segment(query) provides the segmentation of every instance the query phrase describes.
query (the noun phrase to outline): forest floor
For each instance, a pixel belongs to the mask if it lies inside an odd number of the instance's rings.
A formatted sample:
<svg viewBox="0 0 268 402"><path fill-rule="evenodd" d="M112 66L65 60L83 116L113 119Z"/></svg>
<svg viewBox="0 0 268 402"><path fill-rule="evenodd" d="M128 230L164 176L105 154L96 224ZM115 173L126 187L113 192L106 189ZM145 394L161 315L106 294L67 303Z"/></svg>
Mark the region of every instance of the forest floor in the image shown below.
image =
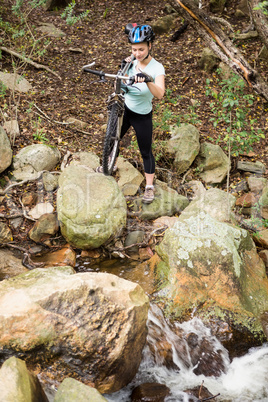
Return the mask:
<svg viewBox="0 0 268 402"><path fill-rule="evenodd" d="M21 133L16 137L12 146L14 156L22 147L40 142L57 146L63 157L67 152L92 151L101 157L106 117L106 100L113 90L112 80L101 84L94 76L81 72L82 66L95 61L95 69L111 73L116 73L122 60L132 52L123 29L128 22L149 23L167 14L165 3L148 0L139 1L121 0L80 0L75 11L77 15L88 9L88 17L71 26L67 25L59 10L45 11L41 8L34 10L27 19L34 35L41 35L34 29L43 23L52 23L66 34L58 38L44 37L36 47L37 51L35 61L44 64L57 73L61 79L43 69L37 69L28 64L21 64L18 60L3 52L1 61L2 71L12 72L15 65L19 74L23 74L33 86L33 91L25 94L9 93L0 97L0 105L7 121L17 116ZM211 80L210 87L219 92L218 77L217 72L207 73L199 69L198 62L205 44L189 26L176 42L171 41L172 34L184 23L179 16L174 27L166 34L157 36L153 46L152 56L164 65L166 73L166 95L163 100L154 100L154 149L157 165L156 176L161 180L167 180L167 174L172 174L172 187L177 189L183 176L176 175L171 159L164 149L163 142L171 138L170 125L178 123L192 123L199 129L201 142L206 141L219 144L225 149L226 143L219 141L227 127L223 125L215 127L210 119L214 116L210 106L213 97L206 94L207 79ZM261 161L268 167L268 105L263 99L245 86L244 95L254 95L253 104L249 107L245 121L256 120L252 127L256 137L258 128L266 137L253 145L253 150L248 154L242 153L232 159L231 184L238 182L243 178L243 173L237 171L236 164L238 160ZM236 41L237 46L249 63L257 69L265 80L268 76L268 64L257 58L263 44L257 37L242 42ZM123 139L121 154L142 171L142 163L137 147L133 131ZM238 1L227 2L227 7L223 15L234 27L235 31L242 31L250 24L246 18L237 19L234 14ZM69 117L73 117L87 123L81 130L61 123ZM9 5L7 1L2 7L2 19L12 22ZM21 42L21 51L30 52L26 40L17 38L17 43ZM194 164L186 179L199 179ZM250 123L246 123L246 128L251 132ZM12 43L6 43L6 47L13 47ZM226 181L220 187L226 189ZM45 53L40 56L45 47Z"/></svg>

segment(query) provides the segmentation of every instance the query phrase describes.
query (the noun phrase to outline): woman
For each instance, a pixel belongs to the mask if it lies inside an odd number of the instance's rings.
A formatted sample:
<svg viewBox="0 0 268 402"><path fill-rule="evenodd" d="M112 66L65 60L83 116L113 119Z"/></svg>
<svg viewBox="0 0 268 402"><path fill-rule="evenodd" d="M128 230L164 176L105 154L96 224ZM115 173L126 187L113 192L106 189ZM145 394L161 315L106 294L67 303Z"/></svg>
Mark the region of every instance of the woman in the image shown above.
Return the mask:
<svg viewBox="0 0 268 402"><path fill-rule="evenodd" d="M145 191L142 199L144 203L151 203L154 198L154 185L153 185L155 170L155 160L152 151L152 101L153 97L160 99L164 96L165 88L165 71L163 65L158 62L152 57L150 53L155 35L152 29L149 25L136 25L129 31L128 38L131 44L132 54L135 58L131 66L127 72L128 76L135 76L135 85L127 87L127 91L125 95L125 109L121 133L121 139L125 135L128 129L132 126L135 131L138 144L143 160L146 183ZM153 82L144 83L146 75L152 76ZM130 62L132 57L128 57L125 62Z"/></svg>

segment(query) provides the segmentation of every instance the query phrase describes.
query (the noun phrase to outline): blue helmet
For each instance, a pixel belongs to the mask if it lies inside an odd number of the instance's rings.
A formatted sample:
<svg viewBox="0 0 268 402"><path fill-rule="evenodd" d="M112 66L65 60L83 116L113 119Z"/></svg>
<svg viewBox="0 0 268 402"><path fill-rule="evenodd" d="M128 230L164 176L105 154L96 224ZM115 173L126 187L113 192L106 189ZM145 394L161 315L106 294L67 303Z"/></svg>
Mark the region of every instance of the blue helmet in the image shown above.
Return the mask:
<svg viewBox="0 0 268 402"><path fill-rule="evenodd" d="M144 42L151 42L154 40L155 36L155 35L151 27L152 26L146 25L136 25L138 26L134 26L129 33L128 38L130 43L132 44L136 44Z"/></svg>

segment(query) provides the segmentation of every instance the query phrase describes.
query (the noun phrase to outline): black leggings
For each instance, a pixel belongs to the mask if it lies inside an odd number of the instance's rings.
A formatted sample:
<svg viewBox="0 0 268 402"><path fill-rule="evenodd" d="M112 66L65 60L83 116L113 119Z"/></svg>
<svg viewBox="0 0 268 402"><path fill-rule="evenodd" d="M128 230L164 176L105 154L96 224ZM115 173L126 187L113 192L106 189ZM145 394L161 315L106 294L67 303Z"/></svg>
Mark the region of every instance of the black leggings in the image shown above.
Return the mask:
<svg viewBox="0 0 268 402"><path fill-rule="evenodd" d="M121 139L132 125L135 131L138 144L141 154L143 160L144 168L145 173L151 174L155 173L155 160L152 151L152 112L144 115L136 113L132 111L125 106L123 121L121 131Z"/></svg>

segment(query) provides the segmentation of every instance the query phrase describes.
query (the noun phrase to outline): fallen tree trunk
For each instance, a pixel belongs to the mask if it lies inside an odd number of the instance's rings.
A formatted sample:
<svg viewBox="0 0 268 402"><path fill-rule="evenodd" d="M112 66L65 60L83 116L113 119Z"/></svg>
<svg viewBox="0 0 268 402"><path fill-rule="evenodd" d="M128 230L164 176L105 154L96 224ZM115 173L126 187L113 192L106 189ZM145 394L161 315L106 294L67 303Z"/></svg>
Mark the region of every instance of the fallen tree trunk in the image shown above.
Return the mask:
<svg viewBox="0 0 268 402"><path fill-rule="evenodd" d="M258 73L258 72L251 67L237 48L233 46L232 42L229 38L216 23L216 22L200 9L194 5L193 1L189 0L169 0L169 2L178 13L182 15L204 41L207 46L211 48L218 58L228 65L233 71L241 76L254 91L268 100L268 85Z"/></svg>

